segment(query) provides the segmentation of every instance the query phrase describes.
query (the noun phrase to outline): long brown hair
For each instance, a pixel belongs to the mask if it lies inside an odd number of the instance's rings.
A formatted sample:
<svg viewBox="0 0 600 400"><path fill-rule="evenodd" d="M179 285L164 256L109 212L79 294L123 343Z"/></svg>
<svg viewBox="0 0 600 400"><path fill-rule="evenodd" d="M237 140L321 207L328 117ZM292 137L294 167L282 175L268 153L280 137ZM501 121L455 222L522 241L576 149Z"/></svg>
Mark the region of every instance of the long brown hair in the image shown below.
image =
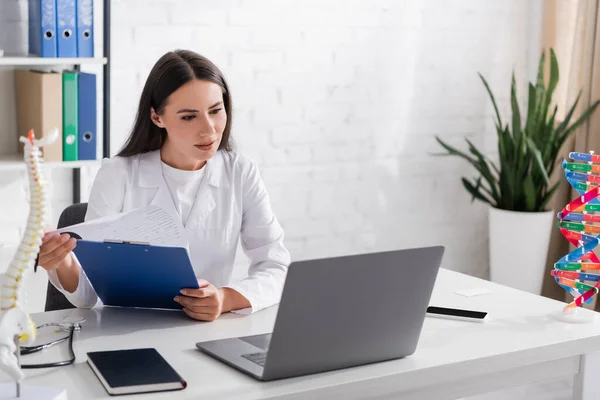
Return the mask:
<svg viewBox="0 0 600 400"><path fill-rule="evenodd" d="M224 76L217 66L206 58L194 52L187 50L176 50L164 54L153 67L147 79L141 95L134 125L129 137L123 148L119 151L118 156L131 156L160 149L164 142L167 134L166 130L155 125L150 119L152 107L158 115L163 112L166 99L181 86L194 79L206 80L217 84L222 88L224 106L227 116L227 120L220 145L219 150L232 151L232 145L230 136L232 120L232 105L230 91Z"/></svg>

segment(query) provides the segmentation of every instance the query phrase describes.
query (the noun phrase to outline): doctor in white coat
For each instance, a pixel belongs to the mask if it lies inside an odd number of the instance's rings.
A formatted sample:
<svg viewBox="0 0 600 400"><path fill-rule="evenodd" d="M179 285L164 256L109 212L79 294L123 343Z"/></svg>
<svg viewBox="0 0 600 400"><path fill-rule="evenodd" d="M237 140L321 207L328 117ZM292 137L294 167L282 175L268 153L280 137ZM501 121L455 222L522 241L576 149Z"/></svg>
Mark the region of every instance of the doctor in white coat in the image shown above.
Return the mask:
<svg viewBox="0 0 600 400"><path fill-rule="evenodd" d="M182 304L185 313L196 320L213 321L225 312L252 313L279 302L290 256L283 243L284 233L271 209L268 195L256 165L231 149L231 95L223 74L212 62L193 52L180 50L168 53L159 59L150 73L142 93L135 123L128 141L117 156L103 161L90 193L85 221L150 205L157 205L176 215L185 229L190 248L191 260L201 289L187 289L173 300ZM94 307L98 298L72 251L77 242L68 235L48 234L43 239L38 264L47 270L50 281L76 307ZM248 276L240 281L232 281L233 266L239 240L250 261Z"/></svg>

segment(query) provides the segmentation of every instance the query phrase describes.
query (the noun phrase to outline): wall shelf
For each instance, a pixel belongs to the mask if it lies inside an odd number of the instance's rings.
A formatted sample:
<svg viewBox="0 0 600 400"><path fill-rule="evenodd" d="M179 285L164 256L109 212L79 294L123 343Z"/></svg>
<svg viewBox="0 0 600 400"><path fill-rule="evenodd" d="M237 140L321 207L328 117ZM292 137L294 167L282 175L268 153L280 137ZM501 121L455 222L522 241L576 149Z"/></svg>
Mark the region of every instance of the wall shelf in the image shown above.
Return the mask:
<svg viewBox="0 0 600 400"><path fill-rule="evenodd" d="M80 71L82 65L102 65L102 80L103 84L102 93L101 115L97 117L103 121L103 132L97 132L97 138L102 137L102 150L97 160L91 160L60 162L44 162L44 168L60 168L71 169L73 174L73 203L80 203L80 191L81 183L80 168L90 166L101 166L102 159L110 157L110 79L111 65L110 61L111 45L111 0L102 0L102 17L103 45L102 54L96 53L97 57L89 58L78 57L74 58L58 57L54 58L31 55L5 53L0 56L0 70L12 67L37 67L42 68L56 66L71 66L73 70ZM0 154L0 171L16 170L25 170L22 154ZM0 94L6 89L0 87Z"/></svg>
<svg viewBox="0 0 600 400"><path fill-rule="evenodd" d="M0 66L51 66L55 65L59 66L64 65L81 65L88 64L105 65L108 61L107 57L87 58L53 58L30 56L18 56L6 54L0 58Z"/></svg>
<svg viewBox="0 0 600 400"><path fill-rule="evenodd" d="M25 170L25 164L22 154L0 154L0 171L14 171ZM55 162L43 162L43 168L62 168L66 169L73 168L79 168L91 166L99 166L102 160L81 160L79 161Z"/></svg>

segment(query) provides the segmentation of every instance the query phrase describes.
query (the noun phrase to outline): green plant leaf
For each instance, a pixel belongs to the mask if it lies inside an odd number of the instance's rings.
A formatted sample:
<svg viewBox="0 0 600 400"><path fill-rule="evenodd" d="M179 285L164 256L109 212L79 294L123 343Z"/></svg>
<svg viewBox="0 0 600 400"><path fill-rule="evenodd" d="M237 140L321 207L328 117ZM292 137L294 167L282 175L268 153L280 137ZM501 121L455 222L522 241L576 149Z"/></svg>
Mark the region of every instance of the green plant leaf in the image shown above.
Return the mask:
<svg viewBox="0 0 600 400"><path fill-rule="evenodd" d="M475 199L494 205L494 203L479 191L479 185L477 182L475 187L470 181L463 177L461 178L463 185L472 196L471 202L472 200L472 203Z"/></svg>
<svg viewBox="0 0 600 400"><path fill-rule="evenodd" d="M464 159L474 166L479 173L483 175L484 173L489 174L489 168L486 163L480 163L479 159L475 159L449 145L442 140L436 136L436 140L448 151L448 155L452 155L457 156ZM491 192L485 188L481 187L481 182L479 181L477 188L471 186L473 190L476 190L478 194L480 187L486 191ZM488 182L489 186L495 190L495 183L493 177ZM484 200L492 203L492 201L488 199ZM480 195L483 196L483 194Z"/></svg>
<svg viewBox="0 0 600 400"><path fill-rule="evenodd" d="M559 183L550 184L550 178L559 164L557 158L566 141L596 110L600 105L600 100L594 103L582 113L576 112L581 96L580 92L568 111L563 121L557 122L557 106L552 102L559 80L559 67L555 51L551 49L547 60L544 51L540 55L537 75L534 82L527 82L528 98L526 109L521 110L518 99L515 72L512 73L510 84L510 110L511 114L506 123L502 122L497 102L486 79L479 73L488 95L494 108L498 158L497 164L482 152L467 137L468 149L463 151L449 145L438 137L435 139L446 149L444 155L460 157L472 165L477 173L476 178L470 180L462 177L462 184L474 200L483 201L499 208L519 211L540 211L545 209L559 187ZM550 63L547 84L544 79L544 69L546 62Z"/></svg>
<svg viewBox="0 0 600 400"><path fill-rule="evenodd" d="M499 138L498 145L500 156L501 174L500 178L501 194L501 203L504 208L509 209L513 206L515 186L514 183L514 166L511 161L509 153L505 147L505 143L509 140L505 139L509 136L507 125L503 133L499 133Z"/></svg>
<svg viewBox="0 0 600 400"><path fill-rule="evenodd" d="M465 153L444 142L442 139L437 136L435 138L438 142L448 153L443 155L451 155L460 157L464 159L474 166L477 167L477 160L473 158L472 158Z"/></svg>
<svg viewBox="0 0 600 400"><path fill-rule="evenodd" d="M542 158L541 153L535 143L531 138L528 138L527 141L528 146L533 156L533 161L534 161L533 165L542 177L546 185L550 184L549 178L544 164ZM531 177L530 173L527 177Z"/></svg>
<svg viewBox="0 0 600 400"><path fill-rule="evenodd" d="M513 71L511 82L511 91L510 96L512 116L512 138L515 144L514 149L514 154L513 156L517 163L517 169L520 169L520 162L522 159L521 154L524 144L524 136L521 130L521 122L520 111L517 98L515 75Z"/></svg>
<svg viewBox="0 0 600 400"><path fill-rule="evenodd" d="M551 117L547 124L546 129L548 133L548 138L544 144L544 148L542 152L542 157L545 162L547 168L551 166L547 164L552 164L555 158L555 151L552 150L556 147L557 131L555 124L555 120L557 112L557 106L555 106Z"/></svg>
<svg viewBox="0 0 600 400"><path fill-rule="evenodd" d="M535 125L539 128L539 125L544 123L545 115L543 112L543 103L545 96L545 87L544 80L545 54L546 53L542 52L539 62L537 80L535 87L535 95L534 99L535 105L535 110L534 114L535 118ZM532 138L537 139L537 137L540 129L535 129L531 131L529 136Z"/></svg>
<svg viewBox="0 0 600 400"><path fill-rule="evenodd" d="M525 209L521 211L535 211L536 195L536 189L535 185L533 181L532 175L528 175L525 179L523 183L524 195L525 205Z"/></svg>
<svg viewBox="0 0 600 400"><path fill-rule="evenodd" d="M484 84L492 103L496 114L497 120L497 129L501 129L502 125L500 114L495 99L491 90L487 82L480 72L479 75Z"/></svg>
<svg viewBox="0 0 600 400"><path fill-rule="evenodd" d="M489 163L497 175L497 178L498 180L501 173L501 171L496 164L492 160L488 158Z"/></svg>
<svg viewBox="0 0 600 400"><path fill-rule="evenodd" d="M569 137L579 126L585 122L588 118L596 109L600 103L600 99L594 103L583 113L582 114L579 119L575 122L568 128L566 130L563 135L565 139Z"/></svg>
<svg viewBox="0 0 600 400"><path fill-rule="evenodd" d="M496 180L493 175L490 169L486 158L475 146L468 138L465 139L469 146L469 151L477 157L480 168L479 169L482 175L486 180L490 188L491 193L493 197L497 202L499 195L496 186Z"/></svg>
<svg viewBox="0 0 600 400"><path fill-rule="evenodd" d="M487 193L496 203L498 203L497 199L494 198L492 192L487 188L485 186L481 184L482 180L482 178L483 177L479 176L476 182L476 189L480 189Z"/></svg>
<svg viewBox="0 0 600 400"><path fill-rule="evenodd" d="M526 134L530 135L532 127L535 123L535 108L536 110L535 103L535 88L530 82L528 85L528 107L526 121L525 126L525 130Z"/></svg>
<svg viewBox="0 0 600 400"><path fill-rule="evenodd" d="M559 80L559 70L557 58L555 52L551 47L550 52L550 75L549 77L548 88L546 92L544 102L543 115L546 116L552 99L553 93L556 87Z"/></svg>
<svg viewBox="0 0 600 400"><path fill-rule="evenodd" d="M539 87L539 86L543 86L544 81L543 74L544 76L545 58L545 52L542 52L538 63L538 69L536 86Z"/></svg>
<svg viewBox="0 0 600 400"><path fill-rule="evenodd" d="M510 95L512 116L512 129L513 135L518 143L520 142L521 130L521 120L519 107L517 97L515 75L513 71L511 83L511 91Z"/></svg>
<svg viewBox="0 0 600 400"><path fill-rule="evenodd" d="M573 115L581 96L581 92L579 92L573 104L565 116L565 117L561 123L557 128L557 134L560 138L568 125Z"/></svg>
<svg viewBox="0 0 600 400"><path fill-rule="evenodd" d="M503 151L503 158L505 162L513 159L515 150L515 146L516 146L510 133L510 129L507 123L504 129L498 132L498 136L499 146L501 146Z"/></svg>
<svg viewBox="0 0 600 400"><path fill-rule="evenodd" d="M526 156L526 138L528 137L523 134L520 137L517 150L516 149L514 157L515 167L515 172L517 175L517 177L524 177L527 172L528 159Z"/></svg>
<svg viewBox="0 0 600 400"><path fill-rule="evenodd" d="M486 192L494 201L494 202L498 203L498 200L494 198L492 193L489 189L482 185L481 184L478 188ZM481 180L481 176L478 180L478 182L479 184Z"/></svg>

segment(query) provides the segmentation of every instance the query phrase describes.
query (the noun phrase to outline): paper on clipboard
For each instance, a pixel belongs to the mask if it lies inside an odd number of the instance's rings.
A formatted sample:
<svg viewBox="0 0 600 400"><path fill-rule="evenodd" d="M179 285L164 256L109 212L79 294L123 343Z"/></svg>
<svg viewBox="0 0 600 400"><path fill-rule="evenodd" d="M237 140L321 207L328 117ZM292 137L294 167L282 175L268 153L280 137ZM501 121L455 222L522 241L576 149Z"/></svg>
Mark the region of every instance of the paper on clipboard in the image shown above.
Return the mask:
<svg viewBox="0 0 600 400"><path fill-rule="evenodd" d="M84 240L93 241L117 240L147 243L151 245L162 246L183 247L189 250L187 238L183 226L166 211L158 206L147 206L133 211L100 218L56 230L59 233L72 232Z"/></svg>

